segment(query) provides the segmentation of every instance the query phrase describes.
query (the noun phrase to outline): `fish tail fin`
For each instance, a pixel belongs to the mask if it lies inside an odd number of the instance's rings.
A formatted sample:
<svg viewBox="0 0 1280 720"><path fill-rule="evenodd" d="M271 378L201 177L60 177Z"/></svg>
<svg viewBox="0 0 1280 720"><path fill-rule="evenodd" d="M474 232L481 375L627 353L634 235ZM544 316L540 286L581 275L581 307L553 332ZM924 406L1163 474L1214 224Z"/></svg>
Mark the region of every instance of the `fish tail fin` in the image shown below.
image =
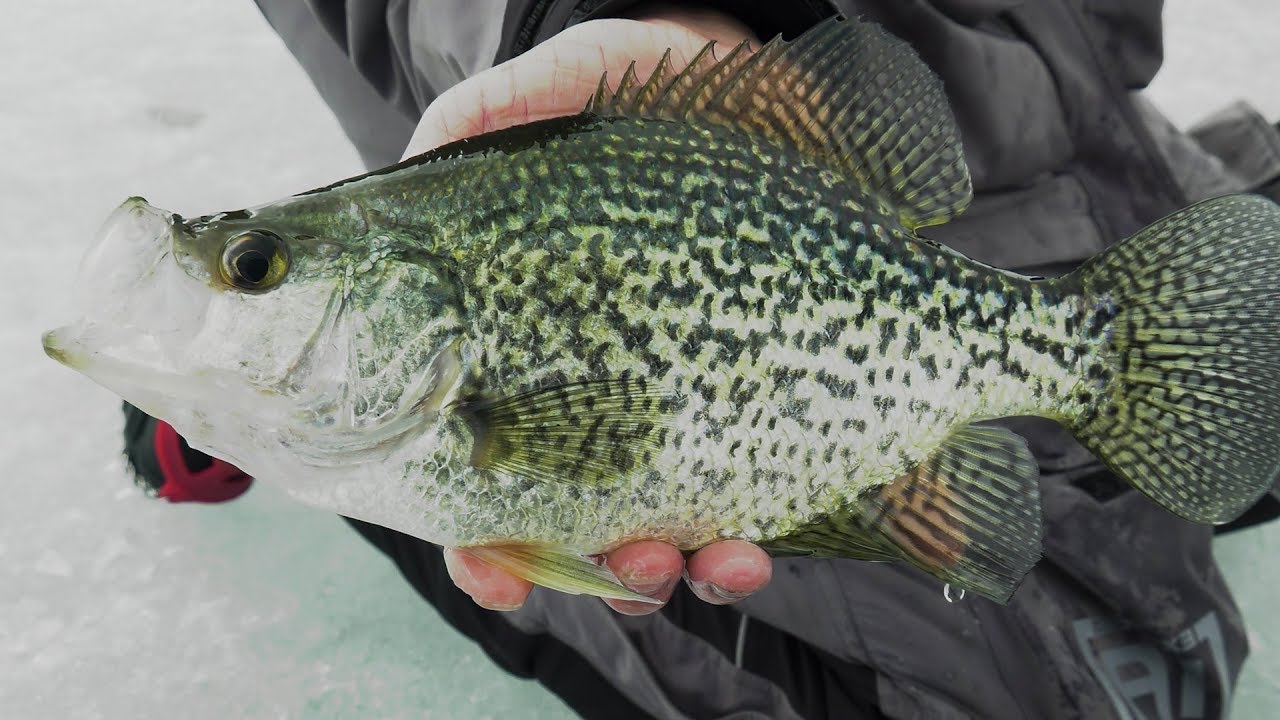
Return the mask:
<svg viewBox="0 0 1280 720"><path fill-rule="evenodd" d="M1209 200L1166 217L1095 258L1059 282L1079 288L1096 315L1082 326L1105 341L1101 359L1095 362L1096 397L1071 424L1078 439L1120 477L1175 514L1192 521L1217 524L1231 521L1253 505L1277 481L1280 463L1280 206L1260 196L1236 195Z"/></svg>

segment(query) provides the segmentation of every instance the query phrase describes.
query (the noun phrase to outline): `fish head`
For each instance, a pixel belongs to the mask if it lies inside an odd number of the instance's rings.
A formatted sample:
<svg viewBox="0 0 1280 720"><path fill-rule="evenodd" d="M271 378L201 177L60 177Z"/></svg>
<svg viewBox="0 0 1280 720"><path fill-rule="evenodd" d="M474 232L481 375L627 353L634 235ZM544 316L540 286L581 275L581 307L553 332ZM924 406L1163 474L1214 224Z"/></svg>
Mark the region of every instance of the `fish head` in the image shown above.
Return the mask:
<svg viewBox="0 0 1280 720"><path fill-rule="evenodd" d="M349 466L385 457L406 437L429 426L460 371L449 333L439 327L438 296L428 292L437 276L421 263L401 261L391 248L379 252L385 261L373 263L368 245L350 237L328 237L271 212L238 211L189 221L131 197L111 215L81 263L77 282L79 321L44 334L43 345L48 355L84 374L150 414L171 424L193 446L257 476L298 477L307 466Z"/></svg>

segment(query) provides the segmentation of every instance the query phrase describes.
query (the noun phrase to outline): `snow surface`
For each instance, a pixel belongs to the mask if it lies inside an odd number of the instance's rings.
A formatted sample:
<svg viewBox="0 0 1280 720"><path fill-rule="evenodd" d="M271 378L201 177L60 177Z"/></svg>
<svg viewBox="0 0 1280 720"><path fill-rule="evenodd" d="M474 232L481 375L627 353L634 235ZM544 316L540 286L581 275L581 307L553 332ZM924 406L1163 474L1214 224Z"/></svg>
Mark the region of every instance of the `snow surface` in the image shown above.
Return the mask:
<svg viewBox="0 0 1280 720"><path fill-rule="evenodd" d="M189 215L259 203L358 172L360 163L310 85L250 2L140 0L130 3L46 2L7 3L0 39L5 68L0 77L0 267L6 269L0 315L0 458L6 471L0 513L0 718L485 717L558 718L570 713L539 686L507 677L435 615L378 554L332 516L295 505L264 482L239 501L216 507L172 506L141 497L125 475L119 453L121 419L115 397L43 357L39 333L69 318L73 270L101 219L128 194L143 194L156 205ZM1183 126L1240 95L1280 117L1276 46L1280 4L1273 0L1169 1L1168 63L1152 93ZM1238 691L1237 717L1263 717L1280 702L1280 627L1271 608L1280 525L1220 540L1217 551L1250 623L1254 651Z"/></svg>

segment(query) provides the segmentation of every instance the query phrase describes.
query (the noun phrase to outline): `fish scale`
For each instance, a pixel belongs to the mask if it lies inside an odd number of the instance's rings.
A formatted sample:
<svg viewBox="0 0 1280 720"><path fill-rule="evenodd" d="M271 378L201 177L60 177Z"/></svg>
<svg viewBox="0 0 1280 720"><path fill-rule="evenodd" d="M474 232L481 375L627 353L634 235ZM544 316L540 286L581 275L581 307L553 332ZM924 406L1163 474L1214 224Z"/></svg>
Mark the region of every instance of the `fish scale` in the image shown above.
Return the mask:
<svg viewBox="0 0 1280 720"><path fill-rule="evenodd" d="M1085 343L1067 336L1058 317L1077 297L1054 298L1011 275L992 275L953 254L916 240L907 229L853 201L847 183L802 158L744 137L670 122L620 119L596 122L513 157L494 156L434 178L455 189L488 177L495 197L514 196L492 177L510 178L511 187L536 171L568 182L525 185L519 201L497 206L482 218L506 229L500 238L471 230L451 247L452 273L461 279L459 305L481 347L471 385L476 393L501 396L532 388L631 372L684 398L684 409L669 422L684 429L634 482L586 489L572 485L530 487L509 518L495 514L456 541L469 546L515 535L597 551L613 546L617 538L662 535L690 549L719 537L774 538L894 480L939 447L956 421L1037 412L1069 417L1072 408L1034 402L1034 383L1052 382L1067 395L1077 376L1076 362L1063 362L1058 347ZM507 488L479 482L468 469L442 477L428 495L464 495L459 504L495 507ZM724 177L749 162L767 169L763 191L749 183L689 183L685 177ZM810 452L801 453L816 426L840 428ZM543 512L570 500L592 510L564 517ZM724 389L750 384L752 400L731 404ZM1025 329L1048 338L1039 351L1017 341ZM344 200L377 208L377 198L354 188ZM945 408L928 402L942 387L954 394ZM447 226L464 226L469 217L445 217L422 213ZM848 421L869 416L879 421L858 433ZM673 164L668 148L698 147ZM655 213L647 198L664 197L669 206ZM1013 365L1036 370L1023 378L1008 374ZM546 206L570 207L569 215L541 211ZM713 522L698 522L705 507L714 509ZM951 318L928 329L930 316Z"/></svg>

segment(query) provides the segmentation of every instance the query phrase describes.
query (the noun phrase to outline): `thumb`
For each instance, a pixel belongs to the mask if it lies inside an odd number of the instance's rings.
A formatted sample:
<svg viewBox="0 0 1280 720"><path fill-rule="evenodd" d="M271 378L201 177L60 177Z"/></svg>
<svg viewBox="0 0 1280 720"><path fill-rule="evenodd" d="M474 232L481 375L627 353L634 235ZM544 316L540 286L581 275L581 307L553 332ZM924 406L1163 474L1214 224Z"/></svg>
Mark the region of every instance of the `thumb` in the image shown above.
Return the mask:
<svg viewBox="0 0 1280 720"><path fill-rule="evenodd" d="M637 74L644 79L655 69L663 54L670 48L672 64L681 69L709 42L707 37L676 23L609 19L593 21L574 26L524 54L463 81L442 94L427 108L406 150L405 158L456 140L525 123L581 112L605 73L615 84L634 60Z"/></svg>

